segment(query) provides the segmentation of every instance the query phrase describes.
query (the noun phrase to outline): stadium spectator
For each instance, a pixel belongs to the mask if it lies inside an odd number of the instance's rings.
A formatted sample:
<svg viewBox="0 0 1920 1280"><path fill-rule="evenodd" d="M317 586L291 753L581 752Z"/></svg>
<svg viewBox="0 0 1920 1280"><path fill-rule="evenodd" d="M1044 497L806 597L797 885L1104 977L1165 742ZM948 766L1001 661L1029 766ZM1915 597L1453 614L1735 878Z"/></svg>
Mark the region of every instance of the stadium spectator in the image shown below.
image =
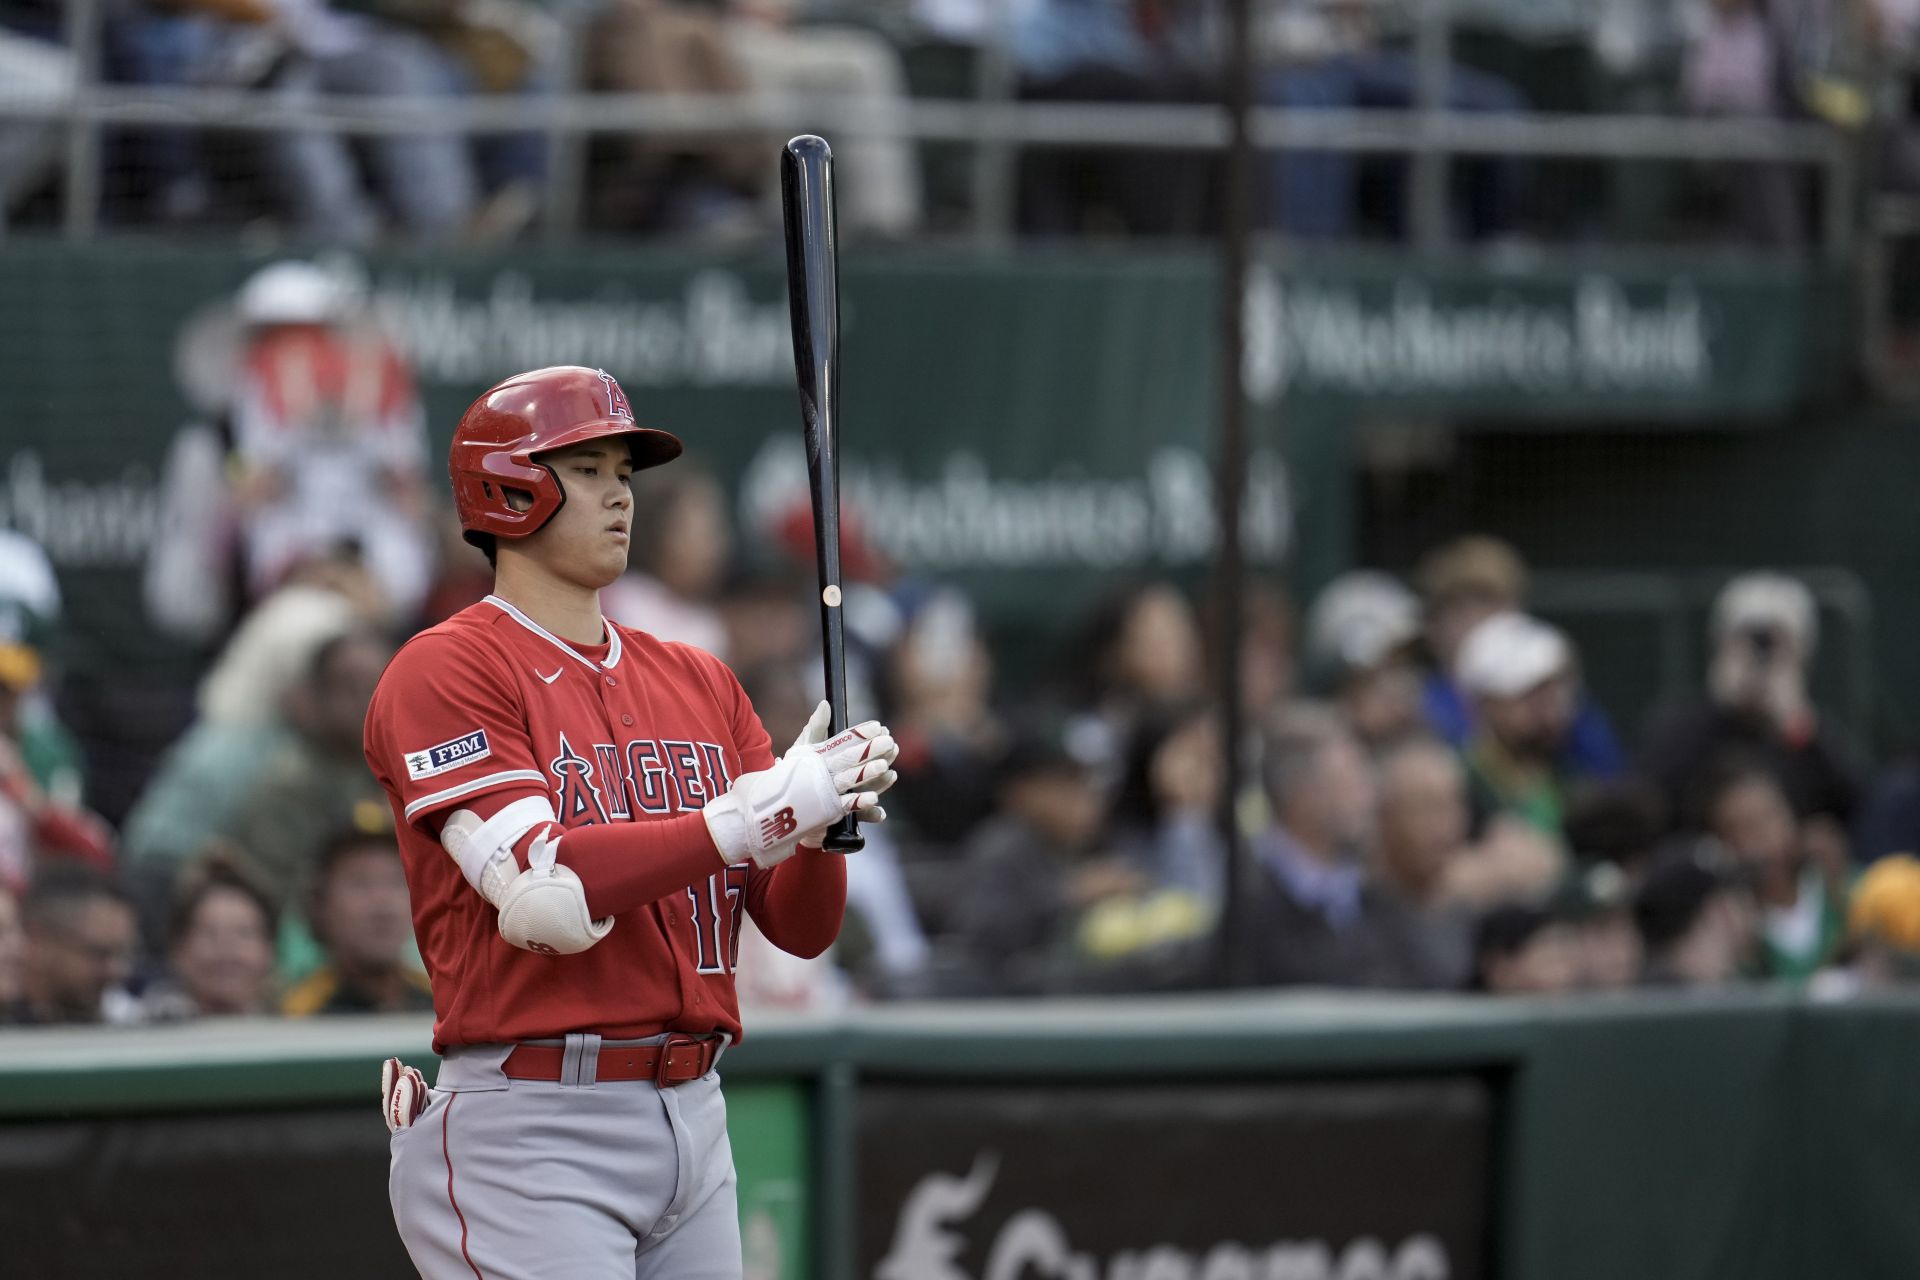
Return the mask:
<svg viewBox="0 0 1920 1280"><path fill-rule="evenodd" d="M1517 551L1504 541L1483 535L1467 535L1432 549L1421 560L1415 574L1422 597L1424 635L1432 669L1425 692L1427 718L1434 731L1456 746L1464 744L1472 728L1469 701L1453 680L1460 652L1468 635L1483 621L1499 613L1520 610L1526 593L1527 570Z"/></svg>
<svg viewBox="0 0 1920 1280"><path fill-rule="evenodd" d="M1568 850L1585 866L1608 865L1618 870L1629 886L1639 884L1660 842L1671 829L1666 802L1658 787L1642 777L1632 775L1577 786L1570 791L1562 821L1562 830Z"/></svg>
<svg viewBox="0 0 1920 1280"><path fill-rule="evenodd" d="M1845 933L1846 888L1811 857L1802 828L1780 782L1763 767L1734 768L1713 787L1707 810L1709 829L1744 872L1759 909L1760 969L1767 976L1796 982L1808 979L1834 958Z"/></svg>
<svg viewBox="0 0 1920 1280"><path fill-rule="evenodd" d="M674 469L673 474L656 477L651 473L637 478L631 543L633 567L601 593L602 610L613 621L648 632L661 640L687 643L724 659L729 658L727 628L714 602L728 571L733 542L725 495L711 475L697 469Z"/></svg>
<svg viewBox="0 0 1920 1280"><path fill-rule="evenodd" d="M1078 714L1072 728L1084 756L1098 768L1103 787L1116 784L1121 750L1138 725L1158 710L1191 701L1205 695L1202 639L1194 611L1177 588L1166 582L1146 582L1123 589L1097 605L1085 626L1070 669Z"/></svg>
<svg viewBox="0 0 1920 1280"><path fill-rule="evenodd" d="M1911 24L1911 7L1902 0L1714 0L1690 35L1681 75L1681 99L1694 114L1738 118L1815 119L1845 130L1856 130L1870 122L1887 62L1898 55L1903 29ZM1793 247L1807 241L1807 190L1801 171L1782 161L1750 161L1731 167L1731 214L1741 238L1768 247Z"/></svg>
<svg viewBox="0 0 1920 1280"><path fill-rule="evenodd" d="M1645 948L1632 912L1632 884L1616 864L1598 861L1581 868L1566 879L1553 908L1571 931L1578 974L1578 986L1585 991L1624 991L1638 985L1645 967Z"/></svg>
<svg viewBox="0 0 1920 1280"><path fill-rule="evenodd" d="M373 242L385 226L417 239L447 240L463 233L479 205L479 181L464 135L425 126L420 132L376 135L363 141L319 128L301 128L271 137L262 157L303 236L354 246ZM320 108L328 97L397 95L418 99L422 108L460 95L460 75L448 56L429 37L326 0L283 0L269 7L269 37L284 47L284 54L264 68L260 84L294 107ZM355 152L366 152L382 198L376 204L363 184Z"/></svg>
<svg viewBox="0 0 1920 1280"><path fill-rule="evenodd" d="M397 28L427 36L439 49L455 95L547 96L571 82L569 37L549 0L489 0L483 4L436 0L423 7L418 0L351 0ZM497 243L515 238L531 224L540 210L541 191L548 165L547 134L537 131L477 135L467 144L481 196L464 229L470 242Z"/></svg>
<svg viewBox="0 0 1920 1280"><path fill-rule="evenodd" d="M1477 910L1513 903L1540 904L1549 900L1567 873L1566 854L1558 841L1521 819L1508 815L1495 815L1464 854L1452 862L1448 879L1449 896Z"/></svg>
<svg viewBox="0 0 1920 1280"><path fill-rule="evenodd" d="M885 38L861 25L798 21L791 0L618 0L597 22L592 79L597 86L622 91L756 98L763 109L801 127L810 96L849 99L870 121L883 125L897 119L908 92L900 54ZM772 145L749 132L727 136L682 136L669 132L620 141L609 153L619 161L601 194L601 219L620 225L733 238L760 234L778 222L778 188L766 159ZM923 197L913 139L881 130L835 140L835 159L846 176L838 186L840 226L851 232L900 237L912 233L920 223Z"/></svg>
<svg viewBox="0 0 1920 1280"><path fill-rule="evenodd" d="M45 665L46 646L60 611L60 595L52 567L41 547L25 535L0 528L0 882L19 890L29 877L40 853L73 855L106 870L114 864L113 835L104 823L81 806L82 789L79 748L54 713Z"/></svg>
<svg viewBox="0 0 1920 1280"><path fill-rule="evenodd" d="M900 781L889 795L889 804L917 837L935 846L955 846L993 810L994 762L1005 745L1006 729L992 705L993 660L964 597L948 594L935 598L915 613L890 656L886 695L888 721L900 746Z"/></svg>
<svg viewBox="0 0 1920 1280"><path fill-rule="evenodd" d="M1881 0L1873 6L1883 30L1882 46L1885 54L1885 83L1882 90L1883 100L1891 104L1885 113L1886 155L1882 178L1889 187L1909 194L1920 189L1920 6L1909 0Z"/></svg>
<svg viewBox="0 0 1920 1280"><path fill-rule="evenodd" d="M1404 912L1368 875L1377 832L1377 786L1370 761L1354 735L1329 708L1302 702L1285 710L1263 730L1262 768L1274 822L1250 841L1250 864L1241 886L1244 935L1253 940L1247 964L1253 981L1262 985L1306 984L1369 987L1417 987L1434 983L1407 934Z"/></svg>
<svg viewBox="0 0 1920 1280"><path fill-rule="evenodd" d="M1852 847L1856 860L1863 864L1920 847L1920 757L1907 749L1882 767L1863 797L1860 814L1852 832Z"/></svg>
<svg viewBox="0 0 1920 1280"><path fill-rule="evenodd" d="M62 599L55 571L44 549L30 537L15 530L0 528L0 682L19 690L19 701L8 721L11 733L36 783L57 803L79 805L84 793L83 763L79 746L57 716L45 655L61 619ZM22 684L27 672L38 673L34 679Z"/></svg>
<svg viewBox="0 0 1920 1280"><path fill-rule="evenodd" d="M298 741L284 715L290 691L309 677L317 650L356 628L355 605L334 590L298 583L275 592L247 615L200 686L195 724L161 758L158 769L125 821L124 832L129 871L150 939L159 943L177 869L202 851L231 821L269 763Z"/></svg>
<svg viewBox="0 0 1920 1280"><path fill-rule="evenodd" d="M1423 726L1421 679L1411 651L1420 633L1419 603L1413 594L1388 574L1362 570L1337 577L1318 595L1307 617L1309 664L1317 688L1330 698L1370 752L1380 752Z"/></svg>
<svg viewBox="0 0 1920 1280"><path fill-rule="evenodd" d="M1034 0L1014 12L1013 51L1023 99L1060 102L1180 103L1217 100L1217 66L1202 5L1122 0ZM1109 233L1194 236L1206 233L1215 221L1214 166L1204 154L1107 148L1085 151L1040 147L1021 154L1018 222L1023 233L1052 236Z"/></svg>
<svg viewBox="0 0 1920 1280"><path fill-rule="evenodd" d="M304 679L288 691L285 716L294 736L267 762L225 826L223 833L255 862L274 901L293 919L283 920L283 930L297 923L297 906L328 837L344 828L383 833L391 822L381 791L367 770L362 750L362 730L372 692L392 653L392 646L376 634L352 631L319 645ZM304 970L298 954L284 956L290 973Z"/></svg>
<svg viewBox="0 0 1920 1280"><path fill-rule="evenodd" d="M1388 750L1379 762L1380 811L1377 865L1381 889L1402 911L1408 946L1419 958L1417 967L1429 986L1456 989L1467 985L1472 970L1474 914L1455 886L1463 863L1475 856L1468 847L1469 812L1464 774L1455 753L1437 740L1412 738Z"/></svg>
<svg viewBox="0 0 1920 1280"><path fill-rule="evenodd" d="M766 191L767 158L778 142L752 134L704 135L652 130L613 137L604 143L592 188L598 224L644 231L692 232L721 236L757 232L763 219L758 200ZM719 7L671 0L613 0L594 19L587 41L589 87L610 92L743 97L750 91L746 72L727 42L725 14Z"/></svg>
<svg viewBox="0 0 1920 1280"><path fill-rule="evenodd" d="M166 954L169 975L142 992L141 1007L144 1019L159 1020L201 1016L261 1014L269 1010L275 982L275 913L268 895L241 866L212 857L190 867L181 879L169 927Z"/></svg>
<svg viewBox="0 0 1920 1280"><path fill-rule="evenodd" d="M366 320L355 284L303 261L287 260L265 267L246 282L234 303L246 336L232 404L234 491L250 592L257 597L278 585L309 559L345 556L364 561L396 617L411 617L425 596L432 573L432 540L425 494L426 418L410 372L396 348Z"/></svg>
<svg viewBox="0 0 1920 1280"><path fill-rule="evenodd" d="M1225 852L1217 826L1226 779L1220 751L1218 721L1207 704L1195 703L1158 712L1137 728L1125 756L1118 793L1111 812L1112 845L1159 888L1185 893L1213 914L1222 902Z"/></svg>
<svg viewBox="0 0 1920 1280"><path fill-rule="evenodd" d="M1543 908L1513 905L1498 908L1480 920L1474 939L1475 988L1494 995L1544 996L1564 995L1579 988L1581 977L1578 942L1571 927Z"/></svg>
<svg viewBox="0 0 1920 1280"><path fill-rule="evenodd" d="M749 91L779 117L803 126L808 95L831 95L845 99L871 123L882 127L871 133L852 133L835 146L835 157L846 177L836 184L841 225L851 232L901 237L915 231L921 218L922 194L914 140L884 128L899 119L908 96L900 53L877 33L852 25L801 24L795 21L796 0L724 0L726 45L744 74ZM779 196L771 183L768 189L769 209Z"/></svg>
<svg viewBox="0 0 1920 1280"><path fill-rule="evenodd" d="M137 951L137 923L131 903L113 881L83 865L46 866L35 878L21 905L27 941L20 996L5 1013L5 1020L20 1024L88 1023L126 1019L132 1003L124 988L132 973Z"/></svg>
<svg viewBox="0 0 1920 1280"><path fill-rule="evenodd" d="M57 855L81 860L104 872L117 862L112 831L96 814L53 797L42 785L26 752L29 741L23 737L23 710L40 679L39 653L30 647L0 639L0 882L16 889L27 883L41 859Z"/></svg>
<svg viewBox="0 0 1920 1280"><path fill-rule="evenodd" d="M1783 781L1797 813L1821 820L1809 835L1831 848L1851 822L1858 804L1859 784L1850 752L1813 702L1808 687L1808 671L1817 643L1817 613L1813 596L1799 580L1762 571L1734 578L1721 590L1712 609L1706 697L1669 708L1659 716L1649 733L1642 763L1646 773L1662 785L1682 825L1701 830L1707 822L1701 803L1713 778L1729 759L1757 759Z"/></svg>
<svg viewBox="0 0 1920 1280"><path fill-rule="evenodd" d="M319 106L327 96L399 95L439 101L494 84L488 70L506 62L509 80L528 65L514 33L537 19L513 4L465 5L345 0L146 0L112 8L107 43L110 72L136 83L250 90L272 94L295 106ZM445 239L475 227L480 185L465 137L426 126L420 132L356 138L317 128L268 135L249 157L304 237L357 245L369 243L390 227L410 236ZM216 177L196 136L165 129L146 134L133 154L155 165L153 208L167 218L186 221L206 213ZM375 200L362 182L362 160L372 167L382 199ZM524 73L504 88L535 87Z"/></svg>
<svg viewBox="0 0 1920 1280"><path fill-rule="evenodd" d="M1433 666L1425 687L1426 716L1432 730L1457 747L1464 747L1473 729L1470 700L1457 683L1455 675L1461 643L1478 624L1495 613L1523 611L1527 592L1527 569L1519 554L1507 542L1483 535L1466 535L1436 547L1422 558L1415 575L1423 599L1425 643ZM1620 772L1626 760L1610 722L1597 704L1583 693L1564 751L1562 766L1572 775L1607 778Z"/></svg>
<svg viewBox="0 0 1920 1280"><path fill-rule="evenodd" d="M1241 662L1240 678L1243 722L1250 724L1261 724L1294 696L1297 682L1295 624L1291 601L1275 583L1253 577L1246 582L1242 608ZM1209 634L1218 634L1217 623L1209 628ZM1258 787L1255 778L1246 781Z"/></svg>
<svg viewBox="0 0 1920 1280"><path fill-rule="evenodd" d="M1297 109L1411 110L1417 103L1419 71L1411 51L1382 45L1371 0L1281 0L1270 7L1263 53L1277 65L1262 77L1259 93L1265 103ZM1272 162L1269 202L1275 228L1295 238L1321 240L1352 239L1359 219L1360 158L1351 152L1288 148ZM1458 220L1464 240L1510 233L1518 217L1520 170L1511 158L1497 158L1466 167L1469 179L1457 188L1464 201ZM1449 67L1444 105L1450 111L1514 115L1528 111L1525 97L1508 81L1455 61ZM1404 201L1396 202L1389 217L1399 234L1406 234L1398 215Z"/></svg>
<svg viewBox="0 0 1920 1280"><path fill-rule="evenodd" d="M1086 912L1103 899L1139 893L1148 882L1140 870L1099 848L1104 815L1100 789L1086 759L1073 751L1068 735L1050 724L1020 729L998 763L997 811L973 832L963 852L964 871L956 887L955 934L966 965L965 989L975 994L1032 995L1072 990L1085 985L1094 966L1076 935Z"/></svg>
<svg viewBox="0 0 1920 1280"><path fill-rule="evenodd" d="M1568 775L1561 763L1578 705L1576 659L1567 637L1556 628L1520 613L1501 613L1480 622L1461 644L1456 670L1457 683L1471 698L1476 727L1463 750L1478 827L1499 813L1520 818L1554 840L1561 838Z"/></svg>
<svg viewBox="0 0 1920 1280"><path fill-rule="evenodd" d="M1784 118L1789 109L1782 31L1777 27L1771 5L1762 0L1714 0L1705 25L1689 43L1681 78L1682 99L1689 110L1700 115ZM1731 209L1735 226L1742 238L1767 246L1792 246L1805 242L1803 194L1797 175L1789 165L1750 160L1733 168Z"/></svg>
<svg viewBox="0 0 1920 1280"><path fill-rule="evenodd" d="M61 16L57 7L17 3L0 6L0 84L9 98L30 103L49 103L68 97L77 76L73 55L62 45ZM4 228L10 210L44 179L58 153L61 126L56 120L26 120L0 121L0 228Z"/></svg>
<svg viewBox="0 0 1920 1280"><path fill-rule="evenodd" d="M240 29L269 20L266 0L132 0L104 8L103 73L108 80L143 86L205 86L216 82L223 49ZM117 140L125 172L119 176L126 190L116 193L137 219L175 225L205 221L213 211L216 184L200 130L157 128L126 132Z"/></svg>
<svg viewBox="0 0 1920 1280"><path fill-rule="evenodd" d="M307 911L314 937L324 949L325 962L287 992L280 1008L288 1016L375 1012L426 1011L434 1007L426 976L414 960L410 901L398 847L391 832L373 834L353 829L336 835L325 843L317 857Z"/></svg>
<svg viewBox="0 0 1920 1280"><path fill-rule="evenodd" d="M1645 946L1646 966L1643 981L1651 986L1721 986L1742 977L1754 963L1756 920L1752 900L1733 872L1710 849L1689 841L1661 852L1635 896L1634 913Z"/></svg>
<svg viewBox="0 0 1920 1280"><path fill-rule="evenodd" d="M1864 870L1856 885L1848 911L1848 945L1851 955L1850 972L1855 986L1873 989L1920 984L1920 860L1909 854L1896 854L1879 859Z"/></svg>
<svg viewBox="0 0 1920 1280"><path fill-rule="evenodd" d="M23 996L27 937L22 918L20 901L13 891L0 884L0 1025L9 1020L8 1013Z"/></svg>

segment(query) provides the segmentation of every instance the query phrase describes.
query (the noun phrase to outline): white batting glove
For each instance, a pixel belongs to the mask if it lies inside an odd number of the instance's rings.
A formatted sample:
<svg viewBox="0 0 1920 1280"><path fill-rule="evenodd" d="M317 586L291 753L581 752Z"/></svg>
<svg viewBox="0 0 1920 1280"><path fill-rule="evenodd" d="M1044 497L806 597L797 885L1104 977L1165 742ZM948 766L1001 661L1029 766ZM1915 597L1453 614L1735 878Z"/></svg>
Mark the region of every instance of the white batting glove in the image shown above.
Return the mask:
<svg viewBox="0 0 1920 1280"><path fill-rule="evenodd" d="M872 721L826 740L831 711L823 701L790 749L771 768L740 776L726 794L708 802L702 811L717 849L729 865L750 859L758 866L769 869L791 855L805 837L817 835L850 813L877 811L877 797L896 780L890 766L899 749L882 725Z"/></svg>
<svg viewBox="0 0 1920 1280"><path fill-rule="evenodd" d="M886 813L878 804L878 797L898 780L892 766L900 749L885 725L871 719L827 739L832 709L822 700L793 746L794 751L807 746L820 753L834 774L835 786L843 795L857 796L852 814L863 823L883 823ZM817 847L826 829L825 825L803 831L796 843Z"/></svg>
<svg viewBox="0 0 1920 1280"><path fill-rule="evenodd" d="M396 1057L383 1061L381 1076L382 1115L391 1134L410 1126L424 1111L430 1100L430 1092L420 1071L404 1064Z"/></svg>
<svg viewBox="0 0 1920 1280"><path fill-rule="evenodd" d="M794 750L806 745L819 752L834 775L836 788L843 794L860 793L860 805L852 812L862 821L883 822L885 815L876 803L878 795L891 787L898 779L892 768L900 748L885 725L873 719L851 727L828 739L827 730L831 717L830 706L823 700L794 744Z"/></svg>

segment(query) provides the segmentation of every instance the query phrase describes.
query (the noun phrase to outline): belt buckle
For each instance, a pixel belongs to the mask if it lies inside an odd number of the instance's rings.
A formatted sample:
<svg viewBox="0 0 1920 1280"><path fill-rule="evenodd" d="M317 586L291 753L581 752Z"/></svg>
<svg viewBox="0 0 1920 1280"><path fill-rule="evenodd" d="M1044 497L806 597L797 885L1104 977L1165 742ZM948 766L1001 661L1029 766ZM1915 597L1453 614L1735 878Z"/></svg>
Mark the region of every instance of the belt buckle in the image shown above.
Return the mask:
<svg viewBox="0 0 1920 1280"><path fill-rule="evenodd" d="M671 1088L674 1083L667 1078L670 1067L670 1053L672 1048L681 1045L691 1045L699 1043L699 1037L676 1033L671 1035L659 1045L659 1054L654 1075L654 1082L657 1088Z"/></svg>

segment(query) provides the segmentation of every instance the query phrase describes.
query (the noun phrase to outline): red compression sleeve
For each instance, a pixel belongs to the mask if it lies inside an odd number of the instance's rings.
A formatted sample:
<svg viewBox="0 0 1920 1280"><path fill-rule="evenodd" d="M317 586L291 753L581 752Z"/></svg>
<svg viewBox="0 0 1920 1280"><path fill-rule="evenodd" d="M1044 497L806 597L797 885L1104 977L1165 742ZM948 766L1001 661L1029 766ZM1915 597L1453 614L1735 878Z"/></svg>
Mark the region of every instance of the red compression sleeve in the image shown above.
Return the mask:
<svg viewBox="0 0 1920 1280"><path fill-rule="evenodd" d="M845 857L804 846L770 872L756 872L749 890L749 912L768 940L785 952L809 959L825 951L837 937L844 916L847 880Z"/></svg>
<svg viewBox="0 0 1920 1280"><path fill-rule="evenodd" d="M679 892L726 867L715 846L702 815L696 812L661 821L598 824L567 830L559 843L558 860L575 872L583 883L590 913L595 919L618 915Z"/></svg>

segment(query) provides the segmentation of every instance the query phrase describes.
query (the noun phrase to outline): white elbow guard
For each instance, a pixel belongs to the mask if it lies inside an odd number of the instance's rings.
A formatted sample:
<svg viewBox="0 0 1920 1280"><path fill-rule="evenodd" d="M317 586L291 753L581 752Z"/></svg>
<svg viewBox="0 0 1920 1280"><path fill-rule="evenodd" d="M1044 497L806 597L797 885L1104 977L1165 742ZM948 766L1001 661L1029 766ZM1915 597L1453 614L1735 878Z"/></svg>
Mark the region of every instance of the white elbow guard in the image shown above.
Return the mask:
<svg viewBox="0 0 1920 1280"><path fill-rule="evenodd" d="M565 955L583 952L605 937L613 926L613 919L592 920L587 906L583 884L572 870L555 862L525 870L509 884L500 901L498 925L501 936L515 947L545 955Z"/></svg>
<svg viewBox="0 0 1920 1280"><path fill-rule="evenodd" d="M448 817L441 831L442 844L459 864L466 879L499 913L498 926L503 938L516 947L542 954L576 954L592 946L612 929L612 918L594 922L588 912L583 885L576 874L556 861L558 840L536 839L529 851L529 869L519 872L512 846L532 828L555 821L551 805L542 797L530 797L511 803L485 822L470 810L458 810Z"/></svg>

